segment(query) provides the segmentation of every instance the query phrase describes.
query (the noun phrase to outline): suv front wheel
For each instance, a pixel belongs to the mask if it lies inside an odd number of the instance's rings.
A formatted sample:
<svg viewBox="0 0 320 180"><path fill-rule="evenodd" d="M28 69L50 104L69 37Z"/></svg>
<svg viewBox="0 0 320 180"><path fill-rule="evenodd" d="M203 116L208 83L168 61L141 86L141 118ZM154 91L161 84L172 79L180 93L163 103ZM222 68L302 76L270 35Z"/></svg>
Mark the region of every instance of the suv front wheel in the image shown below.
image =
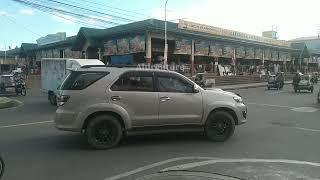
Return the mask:
<svg viewBox="0 0 320 180"><path fill-rule="evenodd" d="M211 140L214 141L219 142L223 142L229 139L233 134L235 130L235 121L233 117L227 112L223 111L216 111L218 112L211 113L208 118L207 120L204 128L206 136Z"/></svg>
<svg viewBox="0 0 320 180"><path fill-rule="evenodd" d="M118 120L114 117L109 115L100 115L98 116L93 118L89 123L86 129L86 134L88 142L93 148L98 149L109 149L119 144L123 134L122 129L122 127Z"/></svg>

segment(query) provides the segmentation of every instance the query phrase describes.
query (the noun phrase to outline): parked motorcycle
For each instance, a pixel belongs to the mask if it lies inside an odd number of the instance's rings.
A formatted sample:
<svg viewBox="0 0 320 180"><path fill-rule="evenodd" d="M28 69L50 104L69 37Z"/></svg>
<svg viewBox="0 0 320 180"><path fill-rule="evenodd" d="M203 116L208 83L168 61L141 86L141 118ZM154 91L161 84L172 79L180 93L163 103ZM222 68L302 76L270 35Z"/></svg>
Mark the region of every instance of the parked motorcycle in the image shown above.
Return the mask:
<svg viewBox="0 0 320 180"><path fill-rule="evenodd" d="M26 96L26 89L25 80L24 82L23 78L18 77L20 78L15 79L15 91L17 95L19 95Z"/></svg>

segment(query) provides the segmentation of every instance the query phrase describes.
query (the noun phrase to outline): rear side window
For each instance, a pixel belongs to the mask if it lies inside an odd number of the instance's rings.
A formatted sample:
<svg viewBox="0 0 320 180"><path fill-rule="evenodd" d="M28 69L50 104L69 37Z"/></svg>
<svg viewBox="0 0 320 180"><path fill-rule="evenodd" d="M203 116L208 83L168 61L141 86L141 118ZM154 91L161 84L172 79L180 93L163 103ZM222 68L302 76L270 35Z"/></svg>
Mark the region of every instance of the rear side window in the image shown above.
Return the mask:
<svg viewBox="0 0 320 180"><path fill-rule="evenodd" d="M108 72L77 72L73 71L67 78L61 87L61 90L81 90L86 88L95 82L109 74Z"/></svg>
<svg viewBox="0 0 320 180"><path fill-rule="evenodd" d="M154 90L153 75L150 73L127 73L119 78L112 86L111 89L113 91L132 91L149 92L153 92Z"/></svg>

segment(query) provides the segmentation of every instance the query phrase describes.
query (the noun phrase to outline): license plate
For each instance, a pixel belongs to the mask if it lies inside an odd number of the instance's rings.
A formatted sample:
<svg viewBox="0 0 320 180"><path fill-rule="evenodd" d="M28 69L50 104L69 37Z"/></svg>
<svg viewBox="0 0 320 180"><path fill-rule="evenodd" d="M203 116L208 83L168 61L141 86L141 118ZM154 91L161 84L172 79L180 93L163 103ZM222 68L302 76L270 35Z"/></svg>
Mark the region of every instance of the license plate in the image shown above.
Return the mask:
<svg viewBox="0 0 320 180"><path fill-rule="evenodd" d="M6 91L11 91L9 92L14 91L15 91L15 88L11 87L10 88L6 88Z"/></svg>

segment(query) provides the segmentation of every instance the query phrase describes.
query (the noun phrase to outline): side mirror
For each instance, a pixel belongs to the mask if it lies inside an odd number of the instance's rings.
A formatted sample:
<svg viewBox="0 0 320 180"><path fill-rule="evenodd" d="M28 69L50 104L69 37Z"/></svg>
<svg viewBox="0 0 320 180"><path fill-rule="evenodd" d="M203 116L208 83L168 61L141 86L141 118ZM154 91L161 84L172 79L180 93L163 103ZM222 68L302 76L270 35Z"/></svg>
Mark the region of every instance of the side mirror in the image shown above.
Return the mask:
<svg viewBox="0 0 320 180"><path fill-rule="evenodd" d="M199 93L200 91L199 87L198 86L198 85L193 84L192 90L193 88L193 93Z"/></svg>

